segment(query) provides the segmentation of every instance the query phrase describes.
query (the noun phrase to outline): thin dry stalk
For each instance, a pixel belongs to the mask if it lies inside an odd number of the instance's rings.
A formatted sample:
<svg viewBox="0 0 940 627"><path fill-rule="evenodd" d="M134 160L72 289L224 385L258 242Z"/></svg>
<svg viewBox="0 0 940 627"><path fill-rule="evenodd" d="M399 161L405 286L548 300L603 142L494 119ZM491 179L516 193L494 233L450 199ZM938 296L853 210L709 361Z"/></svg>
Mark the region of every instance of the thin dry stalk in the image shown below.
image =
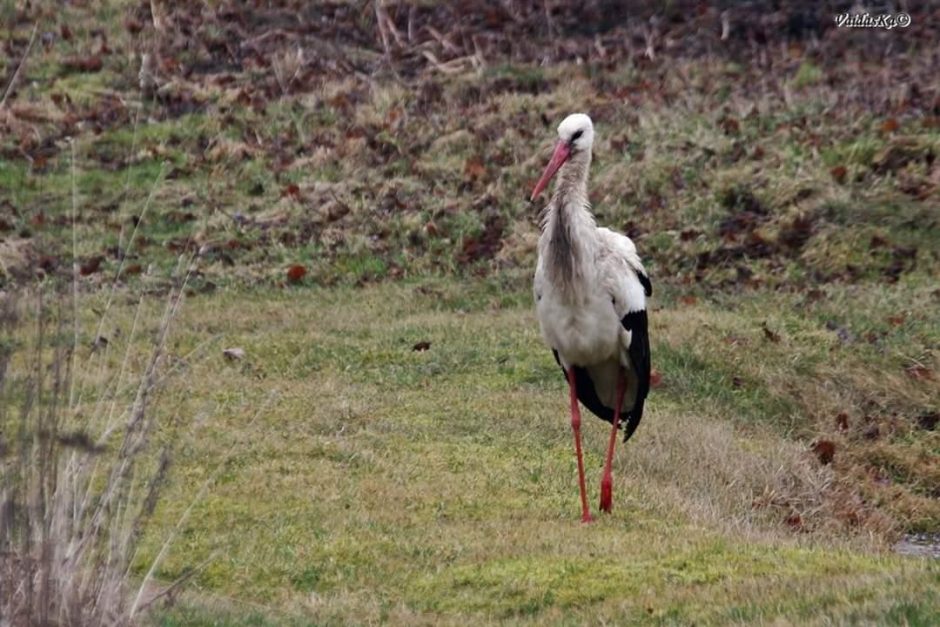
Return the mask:
<svg viewBox="0 0 940 627"><path fill-rule="evenodd" d="M148 442L156 421L148 401L153 395L167 337L182 297L175 291L165 315L147 367L141 376L119 452L102 454L89 436L77 437L72 434L86 433L94 422L79 418L80 408L69 404L69 391L74 374L69 368L74 345L56 340L71 334L67 300L50 298L40 291L33 296L36 322L35 341L29 351L30 373L18 388L4 388L4 405L19 396L24 398L19 431L19 456L5 464L3 498L4 519L2 541L4 556L14 555L23 586L0 591L0 608L5 616L20 616L26 623L110 624L123 622L128 561L144 523L151 515L170 463L166 450L148 481L142 473L143 465L149 463ZM104 488L95 488L95 474L87 461L100 456L110 469ZM87 502L95 503L89 512L84 506Z"/></svg>
<svg viewBox="0 0 940 627"><path fill-rule="evenodd" d="M0 111L5 107L9 96L16 84L22 69L30 54L38 29L38 21L34 25L27 48L16 69L8 85L0 102Z"/></svg>
<svg viewBox="0 0 940 627"><path fill-rule="evenodd" d="M104 374L106 357L95 370L75 367L81 339L76 230L79 208L74 143L71 152L72 207L71 220L73 227L71 284L63 284L55 278L2 295L0 310L0 434L16 421L15 453L0 439L0 616L14 624L126 624L130 622L127 590L132 562L142 531L155 509L171 464L170 447L164 447L155 458L150 441L158 423L153 404L166 374L166 344L178 316L193 267L193 257L181 257L142 370L133 373L145 302L139 301L118 374L103 386L102 394L87 407L82 399L100 383L90 373ZM115 277L94 336L99 337L113 301L120 272ZM150 206L163 175L160 171L141 214ZM91 351L91 357L109 351L107 345ZM125 382L136 377L136 384L128 391ZM12 418L10 408L19 407L19 417ZM20 321L24 318L34 324L31 330ZM16 339L25 332L30 344ZM127 245L133 244L136 226ZM25 317L18 313L28 305ZM120 442L115 441L120 423ZM125 411L115 410L126 402ZM139 598L133 609L139 613Z"/></svg>
<svg viewBox="0 0 940 627"><path fill-rule="evenodd" d="M95 338L101 337L105 323L108 318L119 284L119 280L123 271L126 260L133 247L140 226L148 212L159 186L163 180L167 164L163 163L152 185L139 217L135 222L135 225L128 239L127 248L121 256L119 266L112 280L106 303L99 318L98 324L94 334ZM99 354L93 351L89 356L87 362L83 365L83 369L87 369L90 365L90 360ZM80 392L77 403L82 403L82 396Z"/></svg>

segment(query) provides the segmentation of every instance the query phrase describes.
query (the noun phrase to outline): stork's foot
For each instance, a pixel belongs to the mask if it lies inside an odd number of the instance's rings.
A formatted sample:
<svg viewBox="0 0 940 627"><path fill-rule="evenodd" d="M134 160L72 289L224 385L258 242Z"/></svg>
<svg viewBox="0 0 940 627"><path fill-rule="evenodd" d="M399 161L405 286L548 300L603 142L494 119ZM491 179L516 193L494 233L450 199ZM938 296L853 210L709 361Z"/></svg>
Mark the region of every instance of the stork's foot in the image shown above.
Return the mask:
<svg viewBox="0 0 940 627"><path fill-rule="evenodd" d="M594 522L594 520L590 513L585 513L582 517L582 524L590 524Z"/></svg>
<svg viewBox="0 0 940 627"><path fill-rule="evenodd" d="M610 475L605 475L602 480L601 485L600 509L606 513L610 513L612 509L612 479Z"/></svg>

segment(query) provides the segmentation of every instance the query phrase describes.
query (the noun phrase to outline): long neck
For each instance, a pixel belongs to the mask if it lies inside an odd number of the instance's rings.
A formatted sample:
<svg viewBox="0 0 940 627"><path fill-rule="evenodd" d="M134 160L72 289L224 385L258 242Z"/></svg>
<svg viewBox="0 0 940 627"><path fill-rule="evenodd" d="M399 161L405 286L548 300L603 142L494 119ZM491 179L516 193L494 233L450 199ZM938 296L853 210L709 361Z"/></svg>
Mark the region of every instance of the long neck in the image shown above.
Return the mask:
<svg viewBox="0 0 940 627"><path fill-rule="evenodd" d="M547 209L543 223L543 252L545 256L547 277L561 292L573 300L578 299L583 284L593 276L596 244L596 227L593 216L590 212L587 191L587 179L591 158L590 151L583 151L573 156L560 171L556 189Z"/></svg>

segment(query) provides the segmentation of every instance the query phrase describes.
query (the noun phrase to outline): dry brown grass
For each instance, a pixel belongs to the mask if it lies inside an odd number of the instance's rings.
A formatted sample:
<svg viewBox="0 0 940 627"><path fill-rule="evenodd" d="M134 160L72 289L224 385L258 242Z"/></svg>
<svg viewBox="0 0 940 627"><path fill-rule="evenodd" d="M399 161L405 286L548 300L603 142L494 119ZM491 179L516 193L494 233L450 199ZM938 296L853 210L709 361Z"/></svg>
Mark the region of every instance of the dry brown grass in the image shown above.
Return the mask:
<svg viewBox="0 0 940 627"><path fill-rule="evenodd" d="M0 614L13 624L127 624L141 608L129 597L133 590L127 574L141 535L165 482L170 460L168 446L152 442L157 427L152 406L165 377L166 341L181 302L179 290L171 292L162 315L150 330L148 320L135 320L126 337L86 343L69 296L41 287L4 293L4 364L1 390L4 410L0 420L6 434L0 456L3 466L0 529L3 577L0 586ZM150 344L140 338L146 331L153 334Z"/></svg>

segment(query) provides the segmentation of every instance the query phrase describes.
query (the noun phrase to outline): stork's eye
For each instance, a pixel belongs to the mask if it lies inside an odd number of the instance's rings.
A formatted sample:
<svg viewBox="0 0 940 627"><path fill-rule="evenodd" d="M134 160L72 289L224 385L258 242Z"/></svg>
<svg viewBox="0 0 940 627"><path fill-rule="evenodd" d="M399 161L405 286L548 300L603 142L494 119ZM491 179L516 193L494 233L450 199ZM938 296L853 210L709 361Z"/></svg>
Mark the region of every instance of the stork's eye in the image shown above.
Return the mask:
<svg viewBox="0 0 940 627"><path fill-rule="evenodd" d="M570 141L573 142L579 139L583 134L583 129L579 130L573 134Z"/></svg>

